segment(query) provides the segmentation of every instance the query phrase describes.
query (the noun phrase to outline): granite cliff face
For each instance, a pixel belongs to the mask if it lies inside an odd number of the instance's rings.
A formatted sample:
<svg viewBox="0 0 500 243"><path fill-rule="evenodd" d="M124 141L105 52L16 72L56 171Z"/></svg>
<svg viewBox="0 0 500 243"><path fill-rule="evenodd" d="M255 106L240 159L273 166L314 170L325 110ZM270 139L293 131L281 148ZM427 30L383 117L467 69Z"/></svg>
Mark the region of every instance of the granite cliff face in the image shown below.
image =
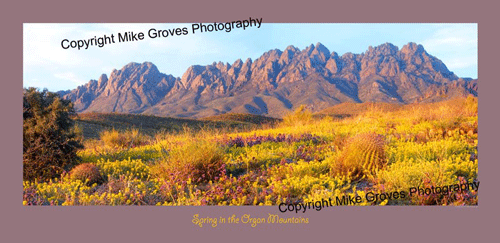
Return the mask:
<svg viewBox="0 0 500 243"><path fill-rule="evenodd" d="M376 47L369 47L367 51L361 54L346 53L340 57L336 52L330 52L321 42L301 50L293 46L289 46L283 51L277 49L268 51L255 60L237 60L232 64L218 62L205 66L194 65L188 68L180 79L162 73L151 63L131 63L118 70L113 70L109 78L103 74L98 81L92 80L88 83L73 90L60 92L65 98L74 101L77 112L115 112L152 114L162 116L193 117L201 117L230 112L251 113L279 117L303 104L316 111L344 102L382 102L399 103L432 102L471 94L477 96L477 80L459 78L438 59L428 54L421 45L410 43L400 49L389 42Z"/></svg>
<svg viewBox="0 0 500 243"><path fill-rule="evenodd" d="M98 81L92 80L86 84L62 96L73 101L77 112L89 111L104 112L140 113L149 107L155 104L166 95L178 80L172 76L160 73L156 66L151 63L145 63L141 64L131 63L118 70L113 70L109 78L104 74L100 77Z"/></svg>

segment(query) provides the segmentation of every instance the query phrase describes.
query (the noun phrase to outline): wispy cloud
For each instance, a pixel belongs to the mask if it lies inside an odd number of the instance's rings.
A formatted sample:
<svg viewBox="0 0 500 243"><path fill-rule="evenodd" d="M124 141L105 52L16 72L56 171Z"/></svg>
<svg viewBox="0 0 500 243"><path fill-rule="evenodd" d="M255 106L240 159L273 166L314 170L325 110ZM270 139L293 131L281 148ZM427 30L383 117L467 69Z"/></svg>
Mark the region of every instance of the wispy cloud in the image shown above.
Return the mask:
<svg viewBox="0 0 500 243"><path fill-rule="evenodd" d="M447 66L450 70L456 72L461 77L460 72L464 69L477 68L478 59L477 54L478 43L477 24L446 24L439 28L429 37L422 42L427 51L433 55L441 59Z"/></svg>
<svg viewBox="0 0 500 243"><path fill-rule="evenodd" d="M423 41L423 43L426 47L426 48L431 50L438 49L445 49L442 47L450 46L468 48L477 48L477 24L470 24L468 25L456 25L446 26L439 29L429 38Z"/></svg>
<svg viewBox="0 0 500 243"><path fill-rule="evenodd" d="M80 65L82 60L81 56L64 50L60 46L60 41L66 38L71 33L77 31L76 26L53 24L25 24L23 31L23 62L25 66L48 65Z"/></svg>
<svg viewBox="0 0 500 243"><path fill-rule="evenodd" d="M103 73L108 74L114 69L120 69L129 62L139 62L150 61L156 64L161 72L181 76L190 65L198 64L205 65L214 61L233 62L237 59L250 57L254 59L273 48L283 48L292 44L302 48L312 43L324 42L331 51L349 51L357 53L364 51L368 45L386 42L401 43L411 41L416 41L424 45L428 52L442 60L450 70L462 76L461 72L474 76L474 70L477 70L477 24L448 24L436 25L414 24L410 25L388 24L313 24L268 24L259 29L236 30L229 32L191 33L190 24L182 23L102 24L24 24L23 30L24 85L44 87L54 90L73 88L92 79L96 79ZM158 30L187 27L189 31L189 35L152 38L146 36L144 40L110 44L101 48L93 46L86 50L62 49L61 44L62 39L75 40L87 40L91 38L114 34L116 39L118 33L130 32L146 34L152 27Z"/></svg>
<svg viewBox="0 0 500 243"><path fill-rule="evenodd" d="M477 58L476 58L472 56L467 57L457 57L449 59L447 65L448 68L453 70L454 69L459 69L472 67L476 65L477 65Z"/></svg>
<svg viewBox="0 0 500 243"><path fill-rule="evenodd" d="M86 81L78 77L75 73L71 72L65 72L63 73L58 73L54 74L54 77L65 81L69 81L75 84L80 85L85 83Z"/></svg>

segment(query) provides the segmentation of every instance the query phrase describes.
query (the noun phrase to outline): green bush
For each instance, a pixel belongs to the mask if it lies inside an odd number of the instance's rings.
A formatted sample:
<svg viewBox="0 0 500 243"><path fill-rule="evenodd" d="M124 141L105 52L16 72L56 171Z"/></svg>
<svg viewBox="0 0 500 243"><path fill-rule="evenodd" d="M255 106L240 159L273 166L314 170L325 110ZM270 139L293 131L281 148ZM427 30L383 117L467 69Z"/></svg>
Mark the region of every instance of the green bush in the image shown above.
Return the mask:
<svg viewBox="0 0 500 243"><path fill-rule="evenodd" d="M23 90L23 179L31 181L35 180L48 180L57 177L78 163L78 158L76 154L76 150L83 147L80 136L76 133L73 122L69 117L74 114L73 104L68 100L61 99L58 94L49 92L46 89L40 92L37 88L29 88Z"/></svg>

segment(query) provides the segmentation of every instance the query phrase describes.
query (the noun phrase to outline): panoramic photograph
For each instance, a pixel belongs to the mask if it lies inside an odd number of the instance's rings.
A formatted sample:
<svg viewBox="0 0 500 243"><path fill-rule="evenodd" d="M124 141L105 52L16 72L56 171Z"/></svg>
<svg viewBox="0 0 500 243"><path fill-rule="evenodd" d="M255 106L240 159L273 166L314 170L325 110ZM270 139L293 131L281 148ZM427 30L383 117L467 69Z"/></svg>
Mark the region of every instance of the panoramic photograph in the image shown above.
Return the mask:
<svg viewBox="0 0 500 243"><path fill-rule="evenodd" d="M229 206L274 206L281 212L300 213L335 206L478 206L478 33L477 24L402 24L266 23L263 18L250 17L218 23L84 24L23 23L23 205L72 206L125 205L178 206L224 205Z"/></svg>

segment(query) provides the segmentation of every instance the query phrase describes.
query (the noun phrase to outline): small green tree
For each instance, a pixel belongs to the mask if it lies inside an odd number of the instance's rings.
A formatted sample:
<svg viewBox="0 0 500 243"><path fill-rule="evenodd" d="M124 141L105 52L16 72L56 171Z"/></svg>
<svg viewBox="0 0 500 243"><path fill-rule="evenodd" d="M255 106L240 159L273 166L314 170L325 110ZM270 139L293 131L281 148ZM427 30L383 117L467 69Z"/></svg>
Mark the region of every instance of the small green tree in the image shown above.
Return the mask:
<svg viewBox="0 0 500 243"><path fill-rule="evenodd" d="M61 99L58 94L49 92L45 89L41 92L36 88L29 88L23 90L23 180L46 180L57 177L78 163L78 158L76 154L76 150L83 147L81 140L74 128L74 123L69 117L75 113L71 101Z"/></svg>

